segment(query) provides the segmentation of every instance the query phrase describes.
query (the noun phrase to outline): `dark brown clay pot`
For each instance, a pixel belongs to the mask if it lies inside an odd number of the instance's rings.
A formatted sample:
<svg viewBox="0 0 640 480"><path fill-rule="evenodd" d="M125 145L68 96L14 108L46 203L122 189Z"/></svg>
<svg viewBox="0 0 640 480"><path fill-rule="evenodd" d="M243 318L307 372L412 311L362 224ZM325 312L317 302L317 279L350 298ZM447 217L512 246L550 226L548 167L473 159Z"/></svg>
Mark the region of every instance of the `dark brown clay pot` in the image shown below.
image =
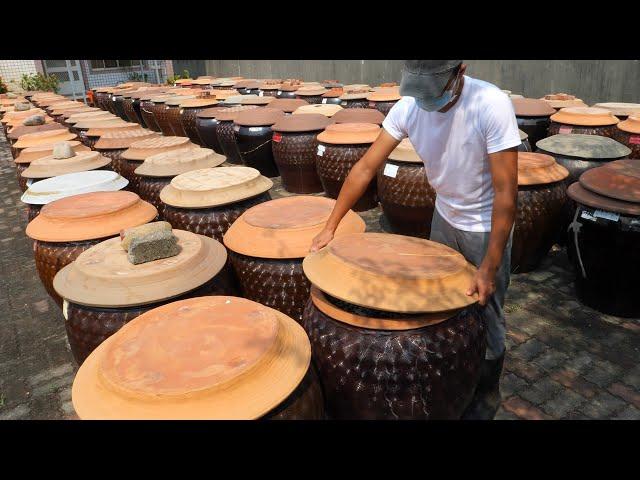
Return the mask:
<svg viewBox="0 0 640 480"><path fill-rule="evenodd" d="M518 187L517 213L515 222L511 254L511 273L522 273L531 271L537 268L549 251L559 234L558 226L562 224L563 209L567 199L565 181L561 181L550 184L523 186Z"/></svg>
<svg viewBox="0 0 640 480"><path fill-rule="evenodd" d="M471 400L479 377L480 367L485 355L485 327L481 311L475 306L465 309L443 322L412 330L375 330L352 326L325 315L309 299L304 312L303 326L310 338L313 358L324 390L327 415L332 419L412 419L417 420L458 419ZM350 308L348 303L335 302L343 310ZM369 312L365 309L352 308L352 313ZM394 318L394 314L388 314L388 318Z"/></svg>
<svg viewBox="0 0 640 480"><path fill-rule="evenodd" d="M146 123L142 115L141 108L141 101L138 99L132 99L132 107L134 111L137 118L135 121L140 124L143 128L148 128Z"/></svg>
<svg viewBox="0 0 640 480"><path fill-rule="evenodd" d="M276 91L276 98L294 99L297 98L295 91Z"/></svg>
<svg viewBox="0 0 640 480"><path fill-rule="evenodd" d="M196 118L195 123L198 136L201 140L201 145L207 148L213 149L216 153L224 155L221 144L217 135L217 126L219 122L214 118Z"/></svg>
<svg viewBox="0 0 640 480"><path fill-rule="evenodd" d="M320 420L324 419L324 399L322 393L322 389L317 375L312 364L302 381L296 388L281 404L261 418L267 420Z"/></svg>
<svg viewBox="0 0 640 480"><path fill-rule="evenodd" d="M388 159L377 173L377 188L378 196L383 212L393 232L398 234L418 237L428 239L430 235L431 222L435 206L436 193L427 181L424 165L419 163L400 162ZM398 167L395 178L383 174L386 164Z"/></svg>
<svg viewBox="0 0 640 480"><path fill-rule="evenodd" d="M39 214L41 210L44 205L28 204L27 214L28 222L30 222L39 215Z"/></svg>
<svg viewBox="0 0 640 480"><path fill-rule="evenodd" d="M123 98L122 104L125 115L125 120L132 123L140 123L140 122L133 105L134 100L131 98Z"/></svg>
<svg viewBox="0 0 640 480"><path fill-rule="evenodd" d="M170 183L173 177L155 177L141 176L134 173L137 178L137 183L138 193L141 198L155 206L158 211L159 219L164 220L164 210L165 204L160 199L160 193L163 188Z"/></svg>
<svg viewBox="0 0 640 480"><path fill-rule="evenodd" d="M47 292L58 305L62 308L62 300L53 287L53 280L56 274L64 267L75 260L81 253L105 239L92 240L75 242L65 242L57 243L34 240L33 245L36 268L39 276Z"/></svg>
<svg viewBox="0 0 640 480"><path fill-rule="evenodd" d="M243 163L236 141L233 121L222 121L217 123L216 128L216 134L222 150L223 154L227 157L226 161L232 164L243 165Z"/></svg>
<svg viewBox="0 0 640 480"><path fill-rule="evenodd" d="M366 99L355 99L351 100L341 100L341 101L340 105L344 108L369 108L369 101Z"/></svg>
<svg viewBox="0 0 640 480"><path fill-rule="evenodd" d="M142 314L152 309L171 302L195 297L211 295L236 295L232 285L228 269L226 266L211 280L198 288L180 296L157 303L133 307L98 308L68 302L65 314L65 326L72 353L76 362L81 365L91 352L105 340L116 332L127 323Z"/></svg>
<svg viewBox="0 0 640 480"><path fill-rule="evenodd" d="M561 133L564 134L574 134L597 135L613 138L617 129L616 125L600 126L584 126L568 125L550 121L547 137Z"/></svg>
<svg viewBox="0 0 640 480"><path fill-rule="evenodd" d="M272 138L273 132L270 126L249 127L236 125L233 128L238 149L243 164L249 167L259 170L261 174L267 177L276 177L280 175L274 159L272 148Z"/></svg>
<svg viewBox="0 0 640 480"><path fill-rule="evenodd" d="M208 107L194 107L190 108L185 108L181 109L180 117L180 121L184 132L187 137L194 143L201 146L204 146L204 143L199 134L196 124L197 116L196 118L197 113L207 108Z"/></svg>
<svg viewBox="0 0 640 480"><path fill-rule="evenodd" d="M308 194L322 192L323 187L316 169L317 134L321 131L313 132L274 132L273 137L272 150L275 163L281 176L282 184L285 190L292 193Z"/></svg>
<svg viewBox="0 0 640 480"><path fill-rule="evenodd" d="M319 143L325 148L321 155L317 153L316 160L316 165L318 174L326 196L330 198L336 199L345 180L351 169L366 152L370 146L369 144L348 145L338 145ZM358 211L368 210L377 207L376 179L373 179L364 194L354 205L353 210Z"/></svg>
<svg viewBox="0 0 640 480"><path fill-rule="evenodd" d="M229 258L242 289L243 297L273 308L289 316L297 321L301 322L304 309L310 290L310 283L304 274L302 267L302 258L296 259L270 259L250 257L229 250Z"/></svg>
<svg viewBox="0 0 640 480"><path fill-rule="evenodd" d="M139 194L139 182L141 177L134 173L135 169L142 165L143 160L131 160L123 159L120 166L121 170L120 174L129 181L126 190L134 192Z"/></svg>
<svg viewBox="0 0 640 480"><path fill-rule="evenodd" d="M162 132L156 121L152 108L154 104L150 100L139 101L140 113L141 117L143 121L143 126L153 131L158 132ZM134 107L135 109L135 102Z"/></svg>
<svg viewBox="0 0 640 480"><path fill-rule="evenodd" d="M392 101L369 102L369 108L373 108L376 109L386 116L394 105L397 103L397 99L393 101Z"/></svg>
<svg viewBox="0 0 640 480"><path fill-rule="evenodd" d="M174 132L170 122L169 115L169 111L167 106L163 103L152 103L151 111L152 111L155 121L163 135L168 136L174 136Z"/></svg>
<svg viewBox="0 0 640 480"><path fill-rule="evenodd" d="M94 102L96 106L102 110L109 111L109 109L106 102L110 94L109 94L105 92L96 92L94 96Z"/></svg>
<svg viewBox="0 0 640 480"><path fill-rule="evenodd" d="M167 120L172 131L174 136L180 136L185 137L187 136L186 132L183 127L181 120L180 107L177 105L170 106L166 106L166 112Z"/></svg>
<svg viewBox="0 0 640 480"><path fill-rule="evenodd" d="M123 167L122 166L125 160L121 158L122 153L126 151L126 147L121 149L109 149L99 150L99 153L103 156L110 158L112 160L111 165L112 170L119 174L123 176L122 171Z"/></svg>
<svg viewBox="0 0 640 480"><path fill-rule="evenodd" d="M528 140L532 148L535 148L536 143L540 140L549 136L548 132L550 124L550 120L548 116L536 117L520 117L516 117L519 129L525 132L528 136Z"/></svg>
<svg viewBox="0 0 640 480"><path fill-rule="evenodd" d="M124 108L124 99L121 94L117 96L114 96L112 101L114 106L114 111L117 116L126 121L128 120L128 118Z"/></svg>
<svg viewBox="0 0 640 480"><path fill-rule="evenodd" d="M212 238L222 243L224 235L234 221L248 209L258 204L262 203L271 199L269 192L241 201L217 207L199 209L187 209L174 207L163 203L163 211L164 219L170 223L174 229L185 230Z"/></svg>
<svg viewBox="0 0 640 480"><path fill-rule="evenodd" d="M92 150L94 150L95 143L98 141L99 137L92 136L88 136L87 134L87 130L78 130L78 140L84 145Z"/></svg>
<svg viewBox="0 0 640 480"><path fill-rule="evenodd" d="M301 99L306 101L310 104L318 104L322 103L323 98L322 95L307 96L295 95L295 96L291 98L296 98ZM288 98L286 97L281 97L284 98Z"/></svg>
<svg viewBox="0 0 640 480"><path fill-rule="evenodd" d="M578 204L578 214L576 220L580 225L579 233L570 231L567 236L567 250L575 272L575 285L578 298L583 304L609 315L630 318L640 318L640 298L638 294L638 273L640 269L640 217L621 215L617 221L609 220L604 218L584 219L582 215L594 218L595 209ZM580 260L584 268L585 278L580 265Z"/></svg>
<svg viewBox="0 0 640 480"><path fill-rule="evenodd" d="M261 90L263 94L263 96L273 97L277 97L277 90L269 89L271 90Z"/></svg>
<svg viewBox="0 0 640 480"><path fill-rule="evenodd" d="M616 132L613 138L617 141L621 143L631 149L631 152L628 156L629 159L640 159L640 134L623 131L619 129L616 129Z"/></svg>
<svg viewBox="0 0 640 480"><path fill-rule="evenodd" d="M22 192L26 191L28 187L27 186L28 179L22 176L21 174L28 168L29 164L19 163L21 164L15 164L16 166L16 172L17 180L19 187Z"/></svg>
<svg viewBox="0 0 640 480"><path fill-rule="evenodd" d="M321 103L324 104L328 104L341 105L342 101L339 97L324 97Z"/></svg>

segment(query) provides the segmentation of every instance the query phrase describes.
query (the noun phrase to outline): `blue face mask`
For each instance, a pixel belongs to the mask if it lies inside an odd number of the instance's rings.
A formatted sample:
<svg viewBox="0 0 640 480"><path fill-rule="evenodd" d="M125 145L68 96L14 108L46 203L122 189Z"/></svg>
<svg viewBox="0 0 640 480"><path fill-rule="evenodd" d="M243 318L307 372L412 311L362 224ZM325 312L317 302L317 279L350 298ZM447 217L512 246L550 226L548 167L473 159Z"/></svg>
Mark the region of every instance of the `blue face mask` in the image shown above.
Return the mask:
<svg viewBox="0 0 640 480"><path fill-rule="evenodd" d="M421 98L415 97L415 101L418 106L423 110L432 112L440 110L445 107L450 103L457 98L458 94L454 95L453 92L456 91L459 83L458 76L455 82L451 89L445 91L440 97L432 98Z"/></svg>

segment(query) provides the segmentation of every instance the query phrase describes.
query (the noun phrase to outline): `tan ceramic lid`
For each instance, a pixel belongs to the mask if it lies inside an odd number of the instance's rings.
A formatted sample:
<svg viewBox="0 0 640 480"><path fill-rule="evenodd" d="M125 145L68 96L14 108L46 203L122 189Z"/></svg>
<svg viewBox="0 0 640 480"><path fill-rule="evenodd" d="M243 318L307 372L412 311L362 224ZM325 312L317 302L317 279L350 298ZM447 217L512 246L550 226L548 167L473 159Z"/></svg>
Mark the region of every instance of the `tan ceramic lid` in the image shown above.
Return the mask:
<svg viewBox="0 0 640 480"><path fill-rule="evenodd" d="M304 86L297 89L295 93L299 96L319 96L327 92L328 90L321 86L311 85L313 86L306 87Z"/></svg>
<svg viewBox="0 0 640 480"><path fill-rule="evenodd" d="M569 125L586 126L601 126L614 125L619 123L619 119L612 114L609 110L599 108L587 107L570 107L563 108L555 114L550 117L552 121Z"/></svg>
<svg viewBox="0 0 640 480"><path fill-rule="evenodd" d="M201 148L193 143L186 137L171 136L163 137L165 136L142 140L132 143L130 147L122 154L122 158L129 160L144 160L148 157L159 153L163 153L171 150L187 148Z"/></svg>
<svg viewBox="0 0 640 480"><path fill-rule="evenodd" d="M395 101L400 100L401 96L398 88L385 88L369 93L366 98L370 101L377 102L384 102Z"/></svg>
<svg viewBox="0 0 640 480"><path fill-rule="evenodd" d="M109 112L101 111L97 111L95 112L85 112L71 115L67 118L66 123L73 124L82 121L86 120L99 119L113 119L117 117Z"/></svg>
<svg viewBox="0 0 640 480"><path fill-rule="evenodd" d="M43 110L37 109L31 109L26 111L10 112L6 113L2 118L2 123L10 125L21 125L23 121L27 118L31 116L38 115L44 116L45 119L50 118Z"/></svg>
<svg viewBox="0 0 640 480"><path fill-rule="evenodd" d="M165 105L174 107L178 106L179 107L184 101L196 99L196 95L185 95L183 96L176 96L169 99L165 102Z"/></svg>
<svg viewBox="0 0 640 480"><path fill-rule="evenodd" d="M415 163L422 164L423 162L421 158L418 155L413 145L408 138L404 138L398 145L391 153L389 156L390 160L405 162L410 163Z"/></svg>
<svg viewBox="0 0 640 480"><path fill-rule="evenodd" d="M224 244L232 251L249 256L263 258L302 258L308 254L313 238L322 231L335 204L335 200L322 197L300 195L268 201L248 209L234 222L224 236ZM354 211L349 211L339 225L335 235L338 237L347 233L362 232L366 229L364 222Z"/></svg>
<svg viewBox="0 0 640 480"><path fill-rule="evenodd" d="M57 130L51 130L21 135L13 146L15 148L25 148L64 141L75 140L77 136L65 129L61 130L55 129Z"/></svg>
<svg viewBox="0 0 640 480"><path fill-rule="evenodd" d="M516 116L529 117L540 117L553 115L555 113L555 109L542 100L530 98L513 98L511 99Z"/></svg>
<svg viewBox="0 0 640 480"><path fill-rule="evenodd" d="M92 136L88 133L98 133L99 138L93 147L97 150L124 149L129 148L132 144L145 139L156 138L160 136L158 133L140 127L136 129L121 128L111 129L104 129L99 132L88 131L87 135ZM92 129L96 130L100 129Z"/></svg>
<svg viewBox="0 0 640 480"><path fill-rule="evenodd" d="M110 133L121 132L141 132L139 131L147 132L148 135L151 130L146 130L142 128L139 124L135 123L126 123L122 124L118 124L110 127L101 127L91 128L86 131L86 137L101 137L105 135Z"/></svg>
<svg viewBox="0 0 640 480"><path fill-rule="evenodd" d="M540 140L536 143L536 147L552 154L575 157L585 159L617 159L630 155L631 149L611 138L598 135L570 134L558 134Z"/></svg>
<svg viewBox="0 0 640 480"><path fill-rule="evenodd" d="M440 312L463 308L477 301L476 296L467 296L465 292L469 286L476 270L460 253L440 243L406 236L378 233L358 233L335 238L324 248L307 256L303 263L304 272L311 282L321 290L336 298L356 305L379 310L403 313Z"/></svg>
<svg viewBox="0 0 640 480"><path fill-rule="evenodd" d="M224 296L206 296L174 302L148 311L131 321L100 345L82 364L73 383L72 398L74 408L81 419L134 419L251 420L263 417L289 397L306 375L311 361L310 342L303 328L294 320L275 310L243 298Z"/></svg>
<svg viewBox="0 0 640 480"><path fill-rule="evenodd" d="M620 130L631 133L640 134L640 115L636 116L630 116L625 120L620 122L617 126Z"/></svg>
<svg viewBox="0 0 640 480"><path fill-rule="evenodd" d="M187 148L172 150L147 157L143 163L139 167L135 169L134 173L138 175L154 177L171 177L194 170L215 167L223 163L227 158L223 155L217 154L213 150L205 148Z"/></svg>
<svg viewBox="0 0 640 480"><path fill-rule="evenodd" d="M240 105L270 105L275 99L275 97L269 96L245 95L240 99Z"/></svg>
<svg viewBox="0 0 640 480"><path fill-rule="evenodd" d="M27 134L32 133L55 130L61 131L68 132L67 128L58 123L55 122L42 125L34 126L23 126L23 125L14 127L8 131L7 138L11 140L16 140L20 137Z"/></svg>
<svg viewBox="0 0 640 480"><path fill-rule="evenodd" d="M266 177L262 176L258 170L248 167L236 166L195 170L176 176L160 193L160 198L165 204L181 208L194 209L216 207L244 200L261 194L267 191L273 186L273 182Z"/></svg>
<svg viewBox="0 0 640 480"><path fill-rule="evenodd" d="M214 107L210 108L207 108L197 113L196 116L199 118L203 118L212 119L216 118L219 113L222 112L228 108L226 107Z"/></svg>
<svg viewBox="0 0 640 480"><path fill-rule="evenodd" d="M561 181L568 177L569 173L565 167L557 163L552 156L539 153L523 152L518 152L518 185L531 185L546 184Z"/></svg>
<svg viewBox="0 0 640 480"><path fill-rule="evenodd" d="M343 109L335 114L332 118L335 123L369 123L381 125L385 117L379 110L370 108L346 108L348 109Z"/></svg>
<svg viewBox="0 0 640 480"><path fill-rule="evenodd" d="M309 114L301 114L285 116L272 126L272 130L279 132L309 132L322 130L332 122L324 115L311 113Z"/></svg>
<svg viewBox="0 0 640 480"><path fill-rule="evenodd" d="M636 103L628 103L610 102L608 103L598 103L592 106L595 108L600 108L608 110L613 114L617 116L621 116L640 115L640 104Z"/></svg>
<svg viewBox="0 0 640 480"><path fill-rule="evenodd" d="M266 107L264 108L255 109L248 111L240 112L234 120L235 124L242 126L268 126L272 125L284 117L284 111Z"/></svg>
<svg viewBox="0 0 640 480"><path fill-rule="evenodd" d="M96 108L87 106L86 104L79 103L74 106L59 108L52 110L51 115L55 116L59 115L63 115L67 114L70 115L74 113L81 113L94 111L98 110Z"/></svg>
<svg viewBox="0 0 640 480"><path fill-rule="evenodd" d="M194 98L192 99L187 99L180 103L180 108L200 108L211 107L217 104L219 102L214 98Z"/></svg>
<svg viewBox="0 0 640 480"><path fill-rule="evenodd" d="M127 127L131 127L131 124L117 117L112 119L99 119L81 120L75 123L75 128L79 129L86 130L97 128L112 128Z"/></svg>
<svg viewBox="0 0 640 480"><path fill-rule="evenodd" d="M351 100L366 99L370 92L370 89L360 89L348 90L345 86L344 92L339 98L343 100Z"/></svg>
<svg viewBox="0 0 640 480"><path fill-rule="evenodd" d="M337 98L341 96L344 92L342 87L334 87L329 89L326 93L321 96L324 98Z"/></svg>
<svg viewBox="0 0 640 480"><path fill-rule="evenodd" d="M103 156L98 152L88 151L76 153L75 156L65 159L57 159L52 156L43 157L32 161L29 166L21 175L25 178L48 178L69 173L73 173L98 169L105 167L111 163L111 159Z"/></svg>
<svg viewBox="0 0 640 480"><path fill-rule="evenodd" d="M144 224L154 219L157 215L157 210L153 205L140 199L138 195L132 192L122 191L113 192L95 192L67 197L50 203L43 207L39 215L27 225L26 233L30 238L48 242L64 242L90 240L110 237L119 234L120 230Z"/></svg>
<svg viewBox="0 0 640 480"><path fill-rule="evenodd" d="M640 161L629 159L610 162L600 167L591 169L586 171L581 175L579 180L581 185L585 188L595 193L611 198L625 202L640 204Z"/></svg>
<svg viewBox="0 0 640 480"><path fill-rule="evenodd" d="M35 147L31 147L23 149L15 160L15 163L26 164L30 163L35 160L41 158L51 156L53 152L54 144L46 144ZM91 152L90 148L83 145L78 141L66 141L76 153L83 152Z"/></svg>
<svg viewBox="0 0 640 480"><path fill-rule="evenodd" d="M242 106L237 106L225 108L224 110L220 112L215 116L218 121L233 121L237 118L240 113L246 110L250 110L260 108L255 105L240 105Z"/></svg>
<svg viewBox="0 0 640 480"><path fill-rule="evenodd" d="M219 101L225 100L231 96L235 96L239 94L236 89L226 90L220 90L212 89L210 93L215 96L215 99Z"/></svg>
<svg viewBox="0 0 640 480"><path fill-rule="evenodd" d="M297 108L292 114L321 114L327 117L331 117L342 110L344 109L341 106L333 104L312 104L308 105L304 105Z"/></svg>
<svg viewBox="0 0 640 480"><path fill-rule="evenodd" d="M567 193L570 198L579 203L594 208L627 215L640 216L640 203L623 201L613 198L595 193L583 187L578 181L569 186ZM598 167L593 169L594 170L602 167Z"/></svg>
<svg viewBox="0 0 640 480"><path fill-rule="evenodd" d="M102 242L86 250L72 263L59 272L54 279L54 287L60 296L71 302L97 307L126 307L152 303L178 296L200 287L218 274L227 261L226 249L214 239L182 230L173 229L173 233L178 239L179 255L136 265L130 262L126 251L122 248L120 236Z"/></svg>
<svg viewBox="0 0 640 480"><path fill-rule="evenodd" d="M362 144L373 143L379 135L381 129L378 125L365 123L343 123L329 125L323 132L318 135L318 141L331 144Z"/></svg>

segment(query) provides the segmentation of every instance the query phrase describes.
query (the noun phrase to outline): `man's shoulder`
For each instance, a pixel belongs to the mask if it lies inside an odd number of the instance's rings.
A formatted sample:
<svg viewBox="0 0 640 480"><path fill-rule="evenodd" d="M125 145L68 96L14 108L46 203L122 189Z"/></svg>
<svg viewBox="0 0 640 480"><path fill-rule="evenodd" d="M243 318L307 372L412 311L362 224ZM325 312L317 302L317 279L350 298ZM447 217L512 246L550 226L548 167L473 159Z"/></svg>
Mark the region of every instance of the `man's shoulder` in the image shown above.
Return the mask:
<svg viewBox="0 0 640 480"><path fill-rule="evenodd" d="M509 99L508 95L495 85L489 82L468 76L466 79L471 87L472 96L479 100L485 100L491 101L500 100L504 101Z"/></svg>

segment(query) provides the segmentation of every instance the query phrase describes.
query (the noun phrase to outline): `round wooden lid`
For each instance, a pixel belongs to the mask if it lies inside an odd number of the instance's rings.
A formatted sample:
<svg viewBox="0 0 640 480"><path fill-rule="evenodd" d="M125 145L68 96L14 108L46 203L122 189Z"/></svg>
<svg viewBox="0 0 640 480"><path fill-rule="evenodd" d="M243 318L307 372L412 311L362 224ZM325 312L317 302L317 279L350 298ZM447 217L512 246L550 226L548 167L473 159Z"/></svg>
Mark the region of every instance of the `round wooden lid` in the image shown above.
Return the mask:
<svg viewBox="0 0 640 480"><path fill-rule="evenodd" d="M129 160L143 160L152 155L176 149L191 148L200 148L199 146L192 143L188 137L169 136L165 137L163 136L142 140L132 143L128 149L122 153L122 158Z"/></svg>
<svg viewBox="0 0 640 480"><path fill-rule="evenodd" d="M516 116L527 117L547 117L552 115L557 111L546 102L542 100L530 98L513 98L511 99Z"/></svg>
<svg viewBox="0 0 640 480"><path fill-rule="evenodd" d="M292 113L297 109L302 106L309 105L308 101L301 99L281 99L277 98L270 103L270 108L273 108L281 110L287 113Z"/></svg>
<svg viewBox="0 0 640 480"><path fill-rule="evenodd" d="M51 155L33 160L28 167L20 174L25 178L48 178L70 173L87 171L101 168L106 166L111 163L111 159L103 156L98 152L90 151L80 151L70 158L60 159L55 158Z"/></svg>
<svg viewBox="0 0 640 480"><path fill-rule="evenodd" d="M569 173L565 167L557 163L555 159L549 155L539 153L523 152L518 152L518 185L533 185L553 183L563 180L568 177Z"/></svg>
<svg viewBox="0 0 640 480"><path fill-rule="evenodd" d="M154 177L171 177L185 173L194 170L198 170L217 166L223 163L227 158L223 155L217 154L213 150L205 148L188 148L172 150L147 157L143 163L135 169L134 173L138 175Z"/></svg>
<svg viewBox="0 0 640 480"><path fill-rule="evenodd" d="M569 125L584 126L605 126L618 124L620 120L616 117L608 110L600 108L586 107L567 107L560 110L550 117L552 121Z"/></svg>
<svg viewBox="0 0 640 480"><path fill-rule="evenodd" d="M640 203L632 202L626 202L598 194L583 187L578 181L569 186L567 193L569 197L578 203L587 206L597 209L624 214L625 215L640 216Z"/></svg>
<svg viewBox="0 0 640 480"><path fill-rule="evenodd" d="M591 191L607 197L627 202L636 203L640 203L640 162L636 160L617 160L606 164L602 166L588 170L581 175L579 180L581 185Z"/></svg>
<svg viewBox="0 0 640 480"><path fill-rule="evenodd" d="M326 127L324 131L318 135L318 141L330 144L362 144L373 143L379 135L381 128L377 124L363 123L342 123L340 124L332 124Z"/></svg>
<svg viewBox="0 0 640 480"><path fill-rule="evenodd" d="M621 130L629 133L640 134L640 114L637 116L630 116L625 120L616 125Z"/></svg>
<svg viewBox="0 0 640 480"><path fill-rule="evenodd" d="M279 119L272 127L273 131L284 132L305 132L320 131L330 124L331 120L323 114L301 114L286 116Z"/></svg>
<svg viewBox="0 0 640 480"><path fill-rule="evenodd" d="M240 112L234 120L235 124L242 126L270 126L277 122L284 117L284 112L281 110L265 107L242 112Z"/></svg>
<svg viewBox="0 0 640 480"><path fill-rule="evenodd" d="M385 117L379 110L367 108L346 108L348 109L343 109L334 114L332 118L335 123L368 123L381 125Z"/></svg>
<svg viewBox="0 0 640 480"><path fill-rule="evenodd" d="M239 114L244 111L249 110L258 109L259 107L255 105L241 105L237 106L231 107L226 108L218 113L217 112L216 119L219 121L235 121Z"/></svg>
<svg viewBox="0 0 640 480"><path fill-rule="evenodd" d="M631 153L630 149L624 145L610 138L597 135L569 134L558 134L539 140L536 144L536 148L545 152L562 156L566 156L592 160L604 160L617 159L625 157Z"/></svg>

